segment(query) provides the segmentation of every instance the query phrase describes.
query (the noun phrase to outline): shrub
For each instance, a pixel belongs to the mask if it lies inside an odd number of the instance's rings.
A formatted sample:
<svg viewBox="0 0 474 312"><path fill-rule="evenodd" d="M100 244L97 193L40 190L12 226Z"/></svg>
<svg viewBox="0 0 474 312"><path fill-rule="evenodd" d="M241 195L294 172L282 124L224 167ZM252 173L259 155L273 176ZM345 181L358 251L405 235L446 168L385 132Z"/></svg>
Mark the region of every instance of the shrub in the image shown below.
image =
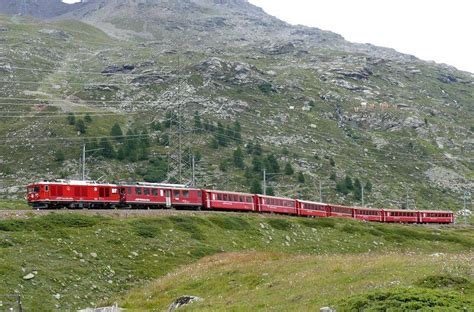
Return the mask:
<svg viewBox="0 0 474 312"><path fill-rule="evenodd" d="M291 223L288 221L284 219L269 219L267 222L269 225L278 230L287 230L291 228Z"/></svg>

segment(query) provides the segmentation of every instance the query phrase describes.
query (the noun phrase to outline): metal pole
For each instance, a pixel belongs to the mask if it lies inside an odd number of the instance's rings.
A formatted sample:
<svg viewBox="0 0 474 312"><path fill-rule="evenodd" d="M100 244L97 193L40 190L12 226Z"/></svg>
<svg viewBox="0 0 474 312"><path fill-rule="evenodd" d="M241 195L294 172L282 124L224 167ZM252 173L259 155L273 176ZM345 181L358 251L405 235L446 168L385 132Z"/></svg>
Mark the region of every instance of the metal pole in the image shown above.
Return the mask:
<svg viewBox="0 0 474 312"><path fill-rule="evenodd" d="M319 182L319 191L320 199L320 203L322 203L322 184L320 179Z"/></svg>
<svg viewBox="0 0 474 312"><path fill-rule="evenodd" d="M85 162L86 164L85 155L86 146L84 143L82 153L82 179L83 181L87 180L85 178Z"/></svg>
<svg viewBox="0 0 474 312"><path fill-rule="evenodd" d="M266 195L266 169L263 169L263 195Z"/></svg>
<svg viewBox="0 0 474 312"><path fill-rule="evenodd" d="M192 186L195 187L195 157L196 156L192 155Z"/></svg>
<svg viewBox="0 0 474 312"><path fill-rule="evenodd" d="M179 167L178 165L179 171L179 183L181 183L182 179L182 151L181 132L181 102L178 106L178 130L179 150L178 155L179 153Z"/></svg>
<svg viewBox="0 0 474 312"><path fill-rule="evenodd" d="M406 209L409 209L409 201L408 188L406 188Z"/></svg>
<svg viewBox="0 0 474 312"><path fill-rule="evenodd" d="M467 193L468 192L464 191L464 199L463 197L464 204L464 208L463 212L464 216L464 224L467 225L467 212L466 199Z"/></svg>
<svg viewBox="0 0 474 312"><path fill-rule="evenodd" d="M361 188L362 202L362 207L364 207L364 187L362 183Z"/></svg>

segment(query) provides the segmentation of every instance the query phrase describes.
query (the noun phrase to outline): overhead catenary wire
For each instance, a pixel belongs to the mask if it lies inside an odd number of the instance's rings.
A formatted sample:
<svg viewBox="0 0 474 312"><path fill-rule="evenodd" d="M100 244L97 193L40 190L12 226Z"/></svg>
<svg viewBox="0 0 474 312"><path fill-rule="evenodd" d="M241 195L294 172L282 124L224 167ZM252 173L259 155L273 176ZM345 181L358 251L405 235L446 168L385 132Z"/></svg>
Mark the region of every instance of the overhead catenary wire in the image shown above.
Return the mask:
<svg viewBox="0 0 474 312"><path fill-rule="evenodd" d="M143 101L134 101L133 100L133 104L142 102L148 104L155 103L160 100L158 98L157 100ZM342 142L341 140L336 140L338 139L331 138L332 141L343 143L348 143L358 147L360 147L360 146L352 142L346 141ZM239 112L238 115L250 116L254 117L256 113L250 112ZM326 139L326 135L325 137L324 134L311 133L311 136L318 136L324 139ZM295 130L300 130L302 129L298 127L290 126L287 124L285 124L285 127ZM121 105L126 105L125 103L118 101L108 101L111 103L118 103ZM390 152L393 154L398 154L401 152ZM122 112L120 113L116 113L119 114L127 114L127 112ZM105 101L96 101L99 103ZM410 153L403 153L406 154L412 154ZM65 100L60 100L63 101L67 101ZM53 106L57 106L55 105L50 105Z"/></svg>
<svg viewBox="0 0 474 312"><path fill-rule="evenodd" d="M39 113L38 115L18 115L0 116L0 118L36 118L34 117L50 118L66 116L66 114L55 114L47 115ZM118 115L139 114L136 112L119 112L115 113L109 112L111 113L91 112L75 112L79 115L80 114L91 114L102 116L114 115ZM144 103L149 104L157 101L151 100L149 101L143 101ZM109 101L111 102L118 103L123 106L123 102L117 101ZM253 113L247 112L239 112L239 114L251 114ZM345 143L349 143L353 144L358 147L360 147L360 146L351 142L343 142ZM97 101L97 103L102 103L105 101ZM319 136L316 134L312 133L312 136ZM390 154L395 154L395 152L390 152ZM133 101L134 105L137 101ZM46 99L40 99L44 101ZM323 137L323 135L319 135L321 137ZM67 101L65 100L60 100L63 101ZM404 154L408 154L410 153L406 153ZM300 130L299 127L298 130Z"/></svg>

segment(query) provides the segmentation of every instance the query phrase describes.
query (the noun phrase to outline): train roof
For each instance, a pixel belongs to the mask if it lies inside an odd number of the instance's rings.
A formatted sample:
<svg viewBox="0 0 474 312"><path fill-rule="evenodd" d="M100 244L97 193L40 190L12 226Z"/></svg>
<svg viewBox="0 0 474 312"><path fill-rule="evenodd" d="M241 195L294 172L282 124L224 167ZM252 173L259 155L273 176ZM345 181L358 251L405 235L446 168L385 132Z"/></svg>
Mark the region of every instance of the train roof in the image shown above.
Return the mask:
<svg viewBox="0 0 474 312"><path fill-rule="evenodd" d="M29 184L32 185L37 185L58 184L71 185L86 186L90 186L94 185L101 186L112 186L119 187L116 184L102 183L95 181L72 180L66 180L59 179L55 180L45 180Z"/></svg>
<svg viewBox="0 0 474 312"><path fill-rule="evenodd" d="M382 209L383 211L394 212L417 212L420 210L416 210L400 209Z"/></svg>
<svg viewBox="0 0 474 312"><path fill-rule="evenodd" d="M205 189L206 192L218 193L223 194L228 194L239 195L254 196L254 194L250 193L237 192L223 191L217 190L213 190Z"/></svg>
<svg viewBox="0 0 474 312"><path fill-rule="evenodd" d="M326 203L318 202L307 200L302 200L298 199L297 201L301 202L302 203L318 204L319 205L329 205Z"/></svg>
<svg viewBox="0 0 474 312"><path fill-rule="evenodd" d="M271 196L267 195L257 194L257 196L265 198L272 198L277 199L288 200L295 201L296 199L289 198L287 197L283 197Z"/></svg>

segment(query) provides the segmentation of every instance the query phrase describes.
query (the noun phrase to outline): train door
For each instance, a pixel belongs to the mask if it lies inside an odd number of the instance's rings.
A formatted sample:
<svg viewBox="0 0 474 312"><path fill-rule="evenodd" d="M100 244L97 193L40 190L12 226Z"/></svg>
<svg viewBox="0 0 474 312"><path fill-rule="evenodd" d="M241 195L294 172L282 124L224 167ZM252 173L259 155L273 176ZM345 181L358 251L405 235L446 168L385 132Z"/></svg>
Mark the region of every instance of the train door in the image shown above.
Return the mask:
<svg viewBox="0 0 474 312"><path fill-rule="evenodd" d="M120 198L120 202L123 203L126 201L126 191L125 187L121 187L119 190Z"/></svg>
<svg viewBox="0 0 474 312"><path fill-rule="evenodd" d="M110 189L107 187L99 187L99 200L105 200L109 198L110 196Z"/></svg>
<svg viewBox="0 0 474 312"><path fill-rule="evenodd" d="M165 191L166 207L169 208L171 207L171 190L165 190Z"/></svg>

